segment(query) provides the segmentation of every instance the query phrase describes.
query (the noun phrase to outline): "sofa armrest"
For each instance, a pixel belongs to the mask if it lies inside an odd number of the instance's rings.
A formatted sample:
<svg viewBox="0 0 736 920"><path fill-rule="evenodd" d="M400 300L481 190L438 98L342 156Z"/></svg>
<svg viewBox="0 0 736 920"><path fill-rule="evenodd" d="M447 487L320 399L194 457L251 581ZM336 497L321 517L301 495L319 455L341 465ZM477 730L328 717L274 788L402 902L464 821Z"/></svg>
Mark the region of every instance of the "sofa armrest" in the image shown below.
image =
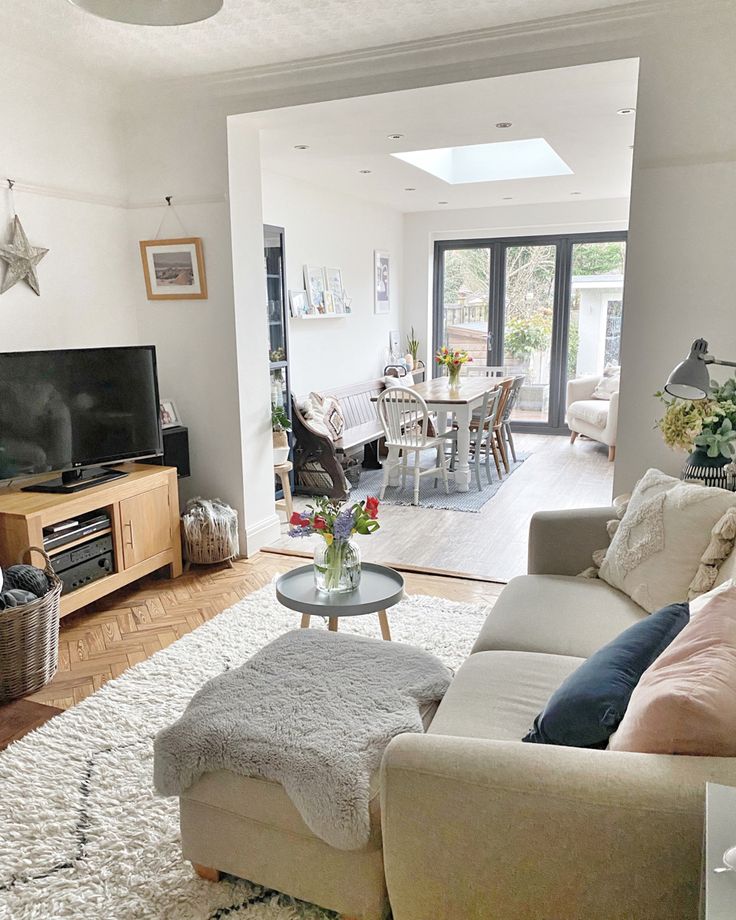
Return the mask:
<svg viewBox="0 0 736 920"><path fill-rule="evenodd" d="M607 522L618 517L612 506L602 508L574 509L535 512L531 519L529 533L528 574L576 575L591 565L593 552L607 547L610 541L606 527Z"/></svg>
<svg viewBox="0 0 736 920"><path fill-rule="evenodd" d="M382 766L382 808L384 863L394 920L572 920L690 920L698 915L705 781L735 782L734 759L631 754L433 735L402 735L390 742Z"/></svg>
<svg viewBox="0 0 736 920"><path fill-rule="evenodd" d="M609 402L609 408L606 426L603 433L603 441L610 446L615 446L616 442L619 402L619 393L613 393Z"/></svg>
<svg viewBox="0 0 736 920"><path fill-rule="evenodd" d="M566 394L567 398L566 406L578 400L586 400L591 398L593 392L600 381L600 375L592 375L578 378L568 381Z"/></svg>

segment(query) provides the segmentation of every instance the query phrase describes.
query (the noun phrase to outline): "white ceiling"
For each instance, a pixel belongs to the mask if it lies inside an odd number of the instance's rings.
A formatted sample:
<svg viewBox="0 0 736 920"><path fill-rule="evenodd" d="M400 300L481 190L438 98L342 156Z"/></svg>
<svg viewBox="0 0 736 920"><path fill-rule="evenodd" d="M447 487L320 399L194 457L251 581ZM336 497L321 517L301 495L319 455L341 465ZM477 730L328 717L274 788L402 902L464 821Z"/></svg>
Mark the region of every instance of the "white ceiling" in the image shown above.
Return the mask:
<svg viewBox="0 0 736 920"><path fill-rule="evenodd" d="M618 109L636 106L638 61L622 60L280 109L239 116L261 128L262 168L390 206L404 212L629 197L635 117L616 115ZM534 138L543 137L573 171L573 175L452 185L390 155L396 152ZM498 129L497 122L512 122L512 128ZM387 139L394 132L405 135L400 141ZM295 150L299 144L309 145L309 150Z"/></svg>
<svg viewBox="0 0 736 920"><path fill-rule="evenodd" d="M143 27L105 21L85 12L64 0L2 0L0 7L0 33L2 44L39 59L54 60L123 82L142 82L157 78L180 78L322 56L365 48L434 37L619 5L619 0L399 0L224 0L224 9L209 21L178 27ZM627 0L630 6L647 0Z"/></svg>

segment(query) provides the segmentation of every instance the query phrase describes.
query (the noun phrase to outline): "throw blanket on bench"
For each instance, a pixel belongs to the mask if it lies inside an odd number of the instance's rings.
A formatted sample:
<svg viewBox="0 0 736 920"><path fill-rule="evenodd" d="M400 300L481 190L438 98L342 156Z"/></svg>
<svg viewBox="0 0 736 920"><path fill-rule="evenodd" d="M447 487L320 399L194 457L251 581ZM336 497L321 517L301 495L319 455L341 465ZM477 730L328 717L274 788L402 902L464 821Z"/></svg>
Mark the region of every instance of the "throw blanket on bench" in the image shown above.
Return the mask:
<svg viewBox="0 0 736 920"><path fill-rule="evenodd" d="M333 847L349 850L364 847L369 840L369 784L390 739L401 733L424 731L420 707L441 700L449 685L452 672L433 655L405 644L313 629L292 630L267 645L244 665L212 679L193 697L181 719L157 735L155 742L154 785L164 795L179 795L206 772L222 769L246 776L257 776L281 783L311 831Z"/></svg>

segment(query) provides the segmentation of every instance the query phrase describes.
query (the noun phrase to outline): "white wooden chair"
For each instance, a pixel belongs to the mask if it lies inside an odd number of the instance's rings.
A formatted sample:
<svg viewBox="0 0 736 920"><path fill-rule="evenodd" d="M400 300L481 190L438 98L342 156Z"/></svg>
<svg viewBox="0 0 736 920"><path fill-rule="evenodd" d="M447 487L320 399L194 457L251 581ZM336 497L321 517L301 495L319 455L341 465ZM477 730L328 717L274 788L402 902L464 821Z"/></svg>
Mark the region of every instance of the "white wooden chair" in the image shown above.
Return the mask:
<svg viewBox="0 0 736 920"><path fill-rule="evenodd" d="M448 439L456 438L454 431L430 437L428 433L430 417L425 400L413 390L402 387L391 387L382 392L377 401L378 415L384 431L388 455L383 462L384 475L380 496L383 500L392 472L400 466L402 475L402 487L405 486L410 456L413 456L414 496L413 504L418 505L421 476L433 474L437 483L438 473L442 476L446 493L449 493L447 462L445 456L445 445ZM421 452L434 449L436 454L436 467L421 470Z"/></svg>

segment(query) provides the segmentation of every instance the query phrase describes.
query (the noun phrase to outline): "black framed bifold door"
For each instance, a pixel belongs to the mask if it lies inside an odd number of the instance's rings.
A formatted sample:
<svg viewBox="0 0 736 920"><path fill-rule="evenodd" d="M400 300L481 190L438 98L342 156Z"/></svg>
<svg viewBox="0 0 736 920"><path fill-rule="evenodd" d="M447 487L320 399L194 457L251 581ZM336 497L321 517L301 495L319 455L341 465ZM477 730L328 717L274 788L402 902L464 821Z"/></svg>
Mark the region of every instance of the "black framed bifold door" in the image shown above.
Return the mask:
<svg viewBox="0 0 736 920"><path fill-rule="evenodd" d="M626 232L541 237L436 241L434 256L434 346L468 350L476 364L503 368L506 373L525 377L512 418L515 429L535 431L564 431L567 379L602 373L606 364L617 364L623 308L623 287Z"/></svg>

